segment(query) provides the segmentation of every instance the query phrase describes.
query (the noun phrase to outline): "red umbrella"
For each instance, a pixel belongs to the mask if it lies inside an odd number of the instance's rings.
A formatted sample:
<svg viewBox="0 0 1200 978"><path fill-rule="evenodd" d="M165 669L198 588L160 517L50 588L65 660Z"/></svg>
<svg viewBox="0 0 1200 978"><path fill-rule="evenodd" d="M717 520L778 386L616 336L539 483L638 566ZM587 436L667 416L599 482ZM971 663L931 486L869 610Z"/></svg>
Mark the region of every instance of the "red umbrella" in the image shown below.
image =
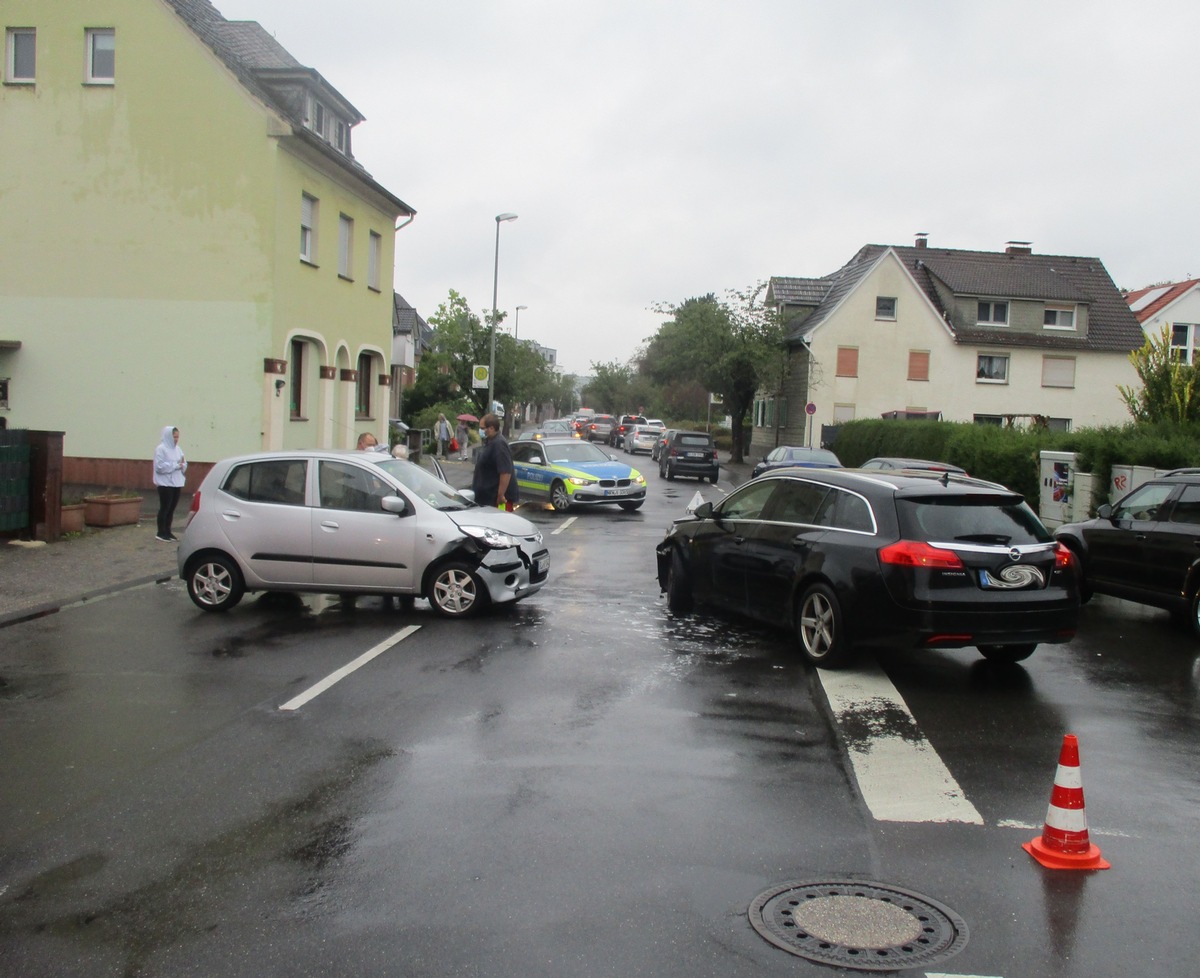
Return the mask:
<svg viewBox="0 0 1200 978"><path fill-rule="evenodd" d="M477 423L479 419L475 416L471 414L464 413L457 416L456 420L470 422L475 422Z"/></svg>

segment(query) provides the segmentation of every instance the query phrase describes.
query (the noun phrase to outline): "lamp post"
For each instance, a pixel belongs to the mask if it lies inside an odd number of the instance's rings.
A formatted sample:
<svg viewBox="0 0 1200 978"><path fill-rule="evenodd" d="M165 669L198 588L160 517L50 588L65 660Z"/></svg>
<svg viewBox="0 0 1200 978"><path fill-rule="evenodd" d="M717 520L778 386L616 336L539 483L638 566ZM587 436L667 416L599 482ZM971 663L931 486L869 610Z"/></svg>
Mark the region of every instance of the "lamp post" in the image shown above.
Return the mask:
<svg viewBox="0 0 1200 978"><path fill-rule="evenodd" d="M519 315L520 311L528 308L528 305L519 305L515 307L514 340L519 340Z"/></svg>
<svg viewBox="0 0 1200 978"><path fill-rule="evenodd" d="M501 223L516 220L519 215L506 212L495 216L496 226L492 318L490 337L488 403L485 413L492 413L495 402L495 355L497 319L498 271L498 256L500 229Z"/></svg>

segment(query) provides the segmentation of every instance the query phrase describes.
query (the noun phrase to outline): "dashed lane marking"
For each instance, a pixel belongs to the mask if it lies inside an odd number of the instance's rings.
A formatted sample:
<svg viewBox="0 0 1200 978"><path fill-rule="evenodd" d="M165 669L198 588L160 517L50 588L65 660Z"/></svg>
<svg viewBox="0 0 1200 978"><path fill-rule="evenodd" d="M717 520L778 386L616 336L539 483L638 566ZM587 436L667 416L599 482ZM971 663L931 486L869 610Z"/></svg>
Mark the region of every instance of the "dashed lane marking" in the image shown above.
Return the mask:
<svg viewBox="0 0 1200 978"><path fill-rule="evenodd" d="M410 625L399 631L362 654L348 664L337 670L304 692L278 707L282 711L294 711L307 703L384 652L420 629L420 626Z"/></svg>
<svg viewBox="0 0 1200 978"><path fill-rule="evenodd" d="M570 516L563 521L555 530L551 531L551 535L556 535L561 533L579 518L576 516Z"/></svg>

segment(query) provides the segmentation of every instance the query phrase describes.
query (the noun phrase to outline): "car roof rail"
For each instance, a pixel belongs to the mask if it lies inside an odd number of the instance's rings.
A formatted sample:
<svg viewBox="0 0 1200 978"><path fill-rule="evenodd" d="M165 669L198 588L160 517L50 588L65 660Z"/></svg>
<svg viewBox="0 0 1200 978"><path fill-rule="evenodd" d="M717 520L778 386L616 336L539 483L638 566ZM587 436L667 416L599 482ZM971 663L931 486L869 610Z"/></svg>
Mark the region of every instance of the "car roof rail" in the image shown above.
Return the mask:
<svg viewBox="0 0 1200 978"><path fill-rule="evenodd" d="M1172 470L1165 473L1165 476L1190 475L1200 475L1200 467L1185 467Z"/></svg>

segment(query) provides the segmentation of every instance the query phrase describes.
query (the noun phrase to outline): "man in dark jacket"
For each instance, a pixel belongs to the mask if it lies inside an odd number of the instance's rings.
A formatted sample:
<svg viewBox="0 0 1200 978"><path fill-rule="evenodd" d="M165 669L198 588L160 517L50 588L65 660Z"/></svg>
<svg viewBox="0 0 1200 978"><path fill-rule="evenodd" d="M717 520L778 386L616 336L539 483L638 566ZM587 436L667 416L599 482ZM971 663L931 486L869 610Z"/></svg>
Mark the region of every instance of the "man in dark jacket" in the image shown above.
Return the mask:
<svg viewBox="0 0 1200 978"><path fill-rule="evenodd" d="M504 508L506 503L515 503L518 497L511 453L508 443L500 431L500 423L495 415L489 413L482 418L480 427L484 440L483 446L479 452L473 473L472 486L476 504Z"/></svg>

